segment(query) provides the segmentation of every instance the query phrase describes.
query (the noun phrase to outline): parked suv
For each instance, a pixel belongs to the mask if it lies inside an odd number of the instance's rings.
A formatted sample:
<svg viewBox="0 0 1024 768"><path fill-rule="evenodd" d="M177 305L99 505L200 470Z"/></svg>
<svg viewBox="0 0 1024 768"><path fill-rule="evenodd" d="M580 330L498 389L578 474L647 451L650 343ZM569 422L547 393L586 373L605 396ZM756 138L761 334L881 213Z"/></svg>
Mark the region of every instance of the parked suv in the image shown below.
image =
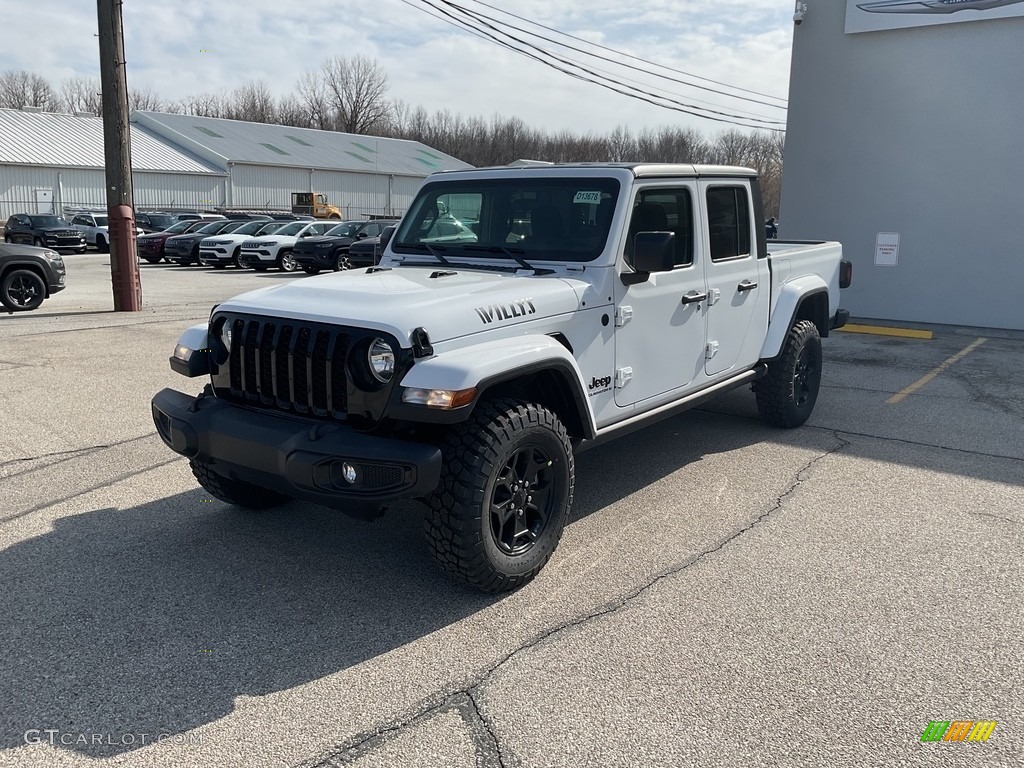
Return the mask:
<svg viewBox="0 0 1024 768"><path fill-rule="evenodd" d="M86 240L83 234L72 227L67 221L51 214L14 214L8 220L4 229L4 242L9 243L19 243L41 247L64 249L73 249L80 253L86 251Z"/></svg>
<svg viewBox="0 0 1024 768"><path fill-rule="evenodd" d="M320 236L307 238L296 244L293 250L293 259L308 274L317 274L323 269L331 269L335 271L349 269L351 265L348 256L350 247L356 242L365 239L378 237L385 226L398 223L394 220L374 220L370 221L348 221L338 224Z"/></svg>
<svg viewBox="0 0 1024 768"><path fill-rule="evenodd" d="M165 257L165 246L166 240L175 235L189 233L209 224L209 221L200 219L188 219L177 222L164 231L141 236L137 240L137 247L139 256L152 264L160 263Z"/></svg>
<svg viewBox="0 0 1024 768"><path fill-rule="evenodd" d="M98 251L102 253L108 252L110 238L108 230L108 216L102 213L86 212L77 212L71 220L71 226L83 233L88 244L95 246ZM143 230L136 226L136 236L138 237L144 234Z"/></svg>
<svg viewBox="0 0 1024 768"><path fill-rule="evenodd" d="M203 239L199 245L199 256L201 264L222 269L232 264L236 267L241 267L239 260L240 251L242 243L254 237L272 233L285 226L287 222L271 220L247 221L231 233L224 233Z"/></svg>
<svg viewBox="0 0 1024 768"><path fill-rule="evenodd" d="M200 264L199 250L201 241L212 235L231 232L250 222L243 220L230 220L224 219L207 223L203 226L184 234L171 237L166 240L164 247L166 260L183 265Z"/></svg>
<svg viewBox="0 0 1024 768"><path fill-rule="evenodd" d="M385 227L381 235L376 237L368 237L354 242L350 247L347 254L348 268L369 267L377 264L380 260L387 240L393 233L397 226L392 224Z"/></svg>
<svg viewBox="0 0 1024 768"><path fill-rule="evenodd" d="M239 259L241 265L251 267L257 271L264 271L273 266L287 272L295 271L298 267L293 255L294 246L302 239L321 235L333 228L336 222L324 221L292 221L264 238L250 240L242 243Z"/></svg>
<svg viewBox="0 0 1024 768"><path fill-rule="evenodd" d="M65 266L61 255L52 249L15 244L2 244L0 248L0 301L9 313L33 310L39 307L45 298L65 288L66 278Z"/></svg>

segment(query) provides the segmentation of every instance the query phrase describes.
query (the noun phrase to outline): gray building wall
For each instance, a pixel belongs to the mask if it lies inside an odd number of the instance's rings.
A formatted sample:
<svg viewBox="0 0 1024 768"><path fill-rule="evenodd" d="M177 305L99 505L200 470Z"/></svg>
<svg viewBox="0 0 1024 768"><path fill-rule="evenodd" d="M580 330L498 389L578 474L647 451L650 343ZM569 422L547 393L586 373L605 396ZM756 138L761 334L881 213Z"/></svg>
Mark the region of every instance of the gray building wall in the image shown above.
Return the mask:
<svg viewBox="0 0 1024 768"><path fill-rule="evenodd" d="M854 267L853 285L843 293L843 304L855 317L1024 329L1024 190L1024 17L845 35L845 2L813 2L794 36L780 218L780 239L839 239ZM878 232L900 233L898 266L875 266L875 239Z"/></svg>
<svg viewBox="0 0 1024 768"><path fill-rule="evenodd" d="M13 213L36 212L35 193L36 189L49 189L53 191L54 208L58 213L62 207L94 207L105 208L105 173L102 169L7 165L0 165L0 216L4 222ZM215 175L134 171L133 176L134 198L136 207L141 209L162 207L197 208L224 204L226 177Z"/></svg>
<svg viewBox="0 0 1024 768"><path fill-rule="evenodd" d="M380 174L256 165L235 163L230 166L231 180L229 206L239 208L267 208L290 209L292 192L313 191L326 194L329 202L341 209L344 218L361 219L364 214L403 214L423 181L421 177L391 176Z"/></svg>

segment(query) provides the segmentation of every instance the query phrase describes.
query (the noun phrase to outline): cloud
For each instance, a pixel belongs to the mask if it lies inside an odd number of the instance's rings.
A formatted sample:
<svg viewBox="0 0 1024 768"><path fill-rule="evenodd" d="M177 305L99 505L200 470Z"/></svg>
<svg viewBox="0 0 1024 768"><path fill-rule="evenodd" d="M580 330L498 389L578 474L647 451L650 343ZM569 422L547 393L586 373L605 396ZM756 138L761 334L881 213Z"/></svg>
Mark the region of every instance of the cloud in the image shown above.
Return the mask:
<svg viewBox="0 0 1024 768"><path fill-rule="evenodd" d="M369 13L365 2L310 3L297 10L277 0L249 0L245 5L194 0L168 0L162 3L125 3L124 16L129 87L149 87L165 99L230 90L252 79L264 79L277 96L290 93L301 74L330 56L362 54L379 60L389 75L391 96L432 112L445 109L468 116L516 115L534 128L604 132L622 123L637 131L644 126L685 125L710 133L729 127L648 105L572 78L457 29L397 0L379 0ZM774 0L651 0L638 7L615 0L592 0L586 4L565 0L488 0L492 5L613 48L695 74L782 97L787 93L792 29L789 6ZM47 29L48 46L26 36L9 36L0 55L0 69L27 69L47 77L56 86L67 76L98 76L95 4L89 0L64 0L59 4L13 0L20 29ZM594 60L588 65L630 79L629 88L668 90L681 100L708 102L725 111L751 113L777 118L785 112L658 80L638 61L639 71L628 71ZM455 2L519 25L524 23L466 0Z"/></svg>

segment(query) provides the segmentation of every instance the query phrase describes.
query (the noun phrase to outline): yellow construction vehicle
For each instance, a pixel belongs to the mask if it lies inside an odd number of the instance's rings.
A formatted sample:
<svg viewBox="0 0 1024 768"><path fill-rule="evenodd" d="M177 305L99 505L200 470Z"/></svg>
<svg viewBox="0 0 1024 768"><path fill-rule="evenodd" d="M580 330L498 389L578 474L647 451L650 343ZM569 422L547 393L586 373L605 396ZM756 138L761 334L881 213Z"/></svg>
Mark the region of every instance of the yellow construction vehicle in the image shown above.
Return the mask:
<svg viewBox="0 0 1024 768"><path fill-rule="evenodd" d="M292 202L291 213L298 214L311 215L319 219L341 219L342 217L340 209L328 203L326 194L311 192L294 192L291 196Z"/></svg>

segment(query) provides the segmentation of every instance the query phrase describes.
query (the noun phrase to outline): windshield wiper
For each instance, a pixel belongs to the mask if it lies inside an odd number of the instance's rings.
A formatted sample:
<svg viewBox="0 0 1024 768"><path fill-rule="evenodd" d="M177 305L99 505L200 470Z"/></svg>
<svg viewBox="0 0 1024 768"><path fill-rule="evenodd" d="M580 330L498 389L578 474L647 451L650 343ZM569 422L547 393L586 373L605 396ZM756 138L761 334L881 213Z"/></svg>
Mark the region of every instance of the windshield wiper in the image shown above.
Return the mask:
<svg viewBox="0 0 1024 768"><path fill-rule="evenodd" d="M415 243L401 243L396 245L404 247L429 251L441 264L448 266L452 266L451 262L441 254L441 251L446 250L446 247L442 245L434 245L424 242L419 242Z"/></svg>
<svg viewBox="0 0 1024 768"><path fill-rule="evenodd" d="M518 264L522 268L533 271L537 274L547 274L552 272L552 270L542 270L534 267L518 254L524 253L523 249L511 249L498 245L465 245L463 249L469 251L474 250L495 253L503 253Z"/></svg>

